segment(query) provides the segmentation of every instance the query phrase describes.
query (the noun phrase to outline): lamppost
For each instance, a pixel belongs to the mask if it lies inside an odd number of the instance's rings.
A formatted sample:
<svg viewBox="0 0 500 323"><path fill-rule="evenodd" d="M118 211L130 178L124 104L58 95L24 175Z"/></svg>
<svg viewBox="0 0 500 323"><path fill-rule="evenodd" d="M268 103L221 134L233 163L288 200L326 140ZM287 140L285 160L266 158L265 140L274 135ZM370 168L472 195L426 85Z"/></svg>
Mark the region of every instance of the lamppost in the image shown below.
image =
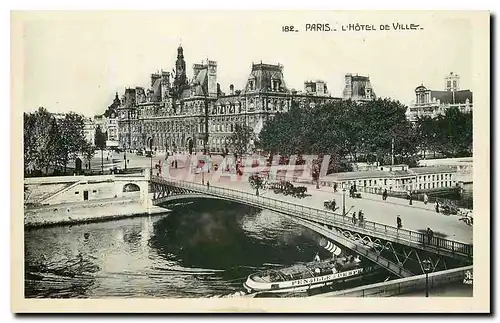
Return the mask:
<svg viewBox="0 0 500 323"><path fill-rule="evenodd" d="M426 296L424 297L429 297L428 284L428 275L431 270L432 266L432 264L430 260L423 260L422 263L423 269L426 275Z"/></svg>
<svg viewBox="0 0 500 323"><path fill-rule="evenodd" d="M202 181L202 185L204 185L204 165L206 164L202 163L201 166L202 166L201 169Z"/></svg>
<svg viewBox="0 0 500 323"><path fill-rule="evenodd" d="M346 189L344 188L342 189L343 193L343 206L342 204L343 208L343 212L342 215L345 216L345 197Z"/></svg>
<svg viewBox="0 0 500 323"><path fill-rule="evenodd" d="M128 149L130 149L131 145L131 140L130 125L130 121L131 115L130 110L127 110L127 114L128 132L126 138L128 142ZM125 172L127 169L127 159L126 155L127 151L127 146L125 141L124 144L124 154Z"/></svg>
<svg viewBox="0 0 500 323"><path fill-rule="evenodd" d="M153 139L151 136L149 144L150 152L150 173L151 177L153 175L152 166L152 149L153 143Z"/></svg>

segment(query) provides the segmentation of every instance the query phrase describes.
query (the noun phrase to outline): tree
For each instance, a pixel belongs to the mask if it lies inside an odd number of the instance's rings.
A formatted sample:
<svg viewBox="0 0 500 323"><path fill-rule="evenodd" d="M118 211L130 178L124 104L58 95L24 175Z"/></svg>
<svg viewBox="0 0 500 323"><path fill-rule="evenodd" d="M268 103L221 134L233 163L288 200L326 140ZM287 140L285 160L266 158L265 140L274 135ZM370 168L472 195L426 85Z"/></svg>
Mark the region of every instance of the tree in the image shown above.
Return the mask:
<svg viewBox="0 0 500 323"><path fill-rule="evenodd" d="M95 146L99 149L101 150L101 170L102 174L104 174L103 159L103 150L105 149L106 145L106 139L105 135L102 131L100 126L99 124L96 128L95 135Z"/></svg>
<svg viewBox="0 0 500 323"><path fill-rule="evenodd" d="M278 152L284 155L297 154L309 154L330 155L330 160L327 172L349 170L347 159L355 162L360 161L388 163L392 154L391 144L394 139L395 153L402 162L414 155L414 130L406 118L406 107L399 102L386 99L380 99L371 101L359 103L349 100L320 104L313 107L305 106L301 107L293 102L290 110L285 113L276 114L275 118L264 125L259 137L263 148L272 154ZM314 175L316 182L319 174L325 172L316 170ZM314 162L322 164L323 156Z"/></svg>
<svg viewBox="0 0 500 323"><path fill-rule="evenodd" d="M45 108L41 107L38 110L30 114L24 114L24 161L25 171L29 170L40 171L44 168L48 173L48 168L55 163L54 148L54 140L57 138L54 136L54 132L56 125L55 119Z"/></svg>
<svg viewBox="0 0 500 323"><path fill-rule="evenodd" d="M249 176L249 182L252 188L256 190L256 196L259 196L259 189L261 189L264 185L264 179L257 174L251 174L253 175Z"/></svg>
<svg viewBox="0 0 500 323"><path fill-rule="evenodd" d="M67 113L63 119L57 119L41 106L37 111L28 114L24 113L24 163L25 173L32 171L40 172L44 169L47 174L50 167L56 171L58 167L62 167L65 173L69 160L74 159L80 154L85 143L83 116L73 113Z"/></svg>
<svg viewBox="0 0 500 323"><path fill-rule="evenodd" d="M91 167L91 161L94 156L95 156L96 148L95 146L90 143L91 142L86 141L83 146L81 152L82 155L87 165L87 169L90 169Z"/></svg>
<svg viewBox="0 0 500 323"><path fill-rule="evenodd" d="M246 125L236 124L234 131L230 138L231 144L233 148L235 153L240 156L247 152L248 146L251 140L254 136L252 129Z"/></svg>
<svg viewBox="0 0 500 323"><path fill-rule="evenodd" d="M23 144L24 152L24 170L25 174L30 171L34 170L35 158L36 158L35 153L35 142L36 138L34 137L35 119L32 114L24 113L23 119L24 133L23 131L24 146Z"/></svg>
<svg viewBox="0 0 500 323"><path fill-rule="evenodd" d="M65 114L65 118L58 123L58 132L55 138L58 138L57 145L57 160L59 165L63 167L65 174L67 169L67 165L70 160L74 160L81 151L83 146L86 142L84 134L84 125L83 116L72 112Z"/></svg>

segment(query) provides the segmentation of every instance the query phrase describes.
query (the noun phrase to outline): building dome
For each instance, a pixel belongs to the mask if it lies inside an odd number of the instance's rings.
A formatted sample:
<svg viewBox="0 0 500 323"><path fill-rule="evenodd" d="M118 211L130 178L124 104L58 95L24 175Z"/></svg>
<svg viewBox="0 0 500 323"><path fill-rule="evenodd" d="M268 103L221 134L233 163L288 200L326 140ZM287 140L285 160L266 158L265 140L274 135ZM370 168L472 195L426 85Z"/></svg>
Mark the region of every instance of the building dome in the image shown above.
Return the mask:
<svg viewBox="0 0 500 323"><path fill-rule="evenodd" d="M419 86L415 89L416 92L425 91L427 90L425 86L423 86L423 84Z"/></svg>

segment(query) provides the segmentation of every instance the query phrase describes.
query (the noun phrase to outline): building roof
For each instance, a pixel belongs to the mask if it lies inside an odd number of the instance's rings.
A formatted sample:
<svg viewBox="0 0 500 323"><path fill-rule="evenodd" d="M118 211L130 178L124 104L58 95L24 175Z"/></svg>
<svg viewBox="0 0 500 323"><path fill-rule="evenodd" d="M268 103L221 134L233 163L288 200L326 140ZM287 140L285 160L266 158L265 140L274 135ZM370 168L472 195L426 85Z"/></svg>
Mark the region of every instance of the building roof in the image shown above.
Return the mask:
<svg viewBox="0 0 500 323"><path fill-rule="evenodd" d="M400 177L405 175L412 176L407 171L397 171L398 175L395 175L396 171L380 171L368 171L348 172L336 173L328 175L322 178L325 180L341 181L350 180L366 179L373 178L385 178ZM404 172L401 174L398 172Z"/></svg>
<svg viewBox="0 0 500 323"><path fill-rule="evenodd" d="M452 167L442 166L436 166L434 167L418 167L407 170L382 171L378 170L370 171L345 172L341 173L336 173L325 176L321 179L326 180L338 181L355 180L377 178L396 178L416 176L420 175L429 174L448 173L452 173L456 172L456 169Z"/></svg>
<svg viewBox="0 0 500 323"><path fill-rule="evenodd" d="M452 173L456 172L456 168L455 167L447 166L429 166L427 167L421 167L411 168L410 171L411 171L416 175L432 174L439 173Z"/></svg>
<svg viewBox="0 0 500 323"><path fill-rule="evenodd" d="M276 92L288 92L284 79L283 74L283 66L279 65L265 64L262 63L258 64L252 64L252 70L248 79L254 79L254 89L250 92L271 92L272 88L271 80L275 79L280 81L280 90ZM246 93L250 91L249 81L242 92Z"/></svg>
<svg viewBox="0 0 500 323"><path fill-rule="evenodd" d="M459 91L431 91L431 98L433 101L434 97L437 101L439 99L441 103L450 104L466 103L467 98L471 104L472 102L472 92L469 90L461 90Z"/></svg>

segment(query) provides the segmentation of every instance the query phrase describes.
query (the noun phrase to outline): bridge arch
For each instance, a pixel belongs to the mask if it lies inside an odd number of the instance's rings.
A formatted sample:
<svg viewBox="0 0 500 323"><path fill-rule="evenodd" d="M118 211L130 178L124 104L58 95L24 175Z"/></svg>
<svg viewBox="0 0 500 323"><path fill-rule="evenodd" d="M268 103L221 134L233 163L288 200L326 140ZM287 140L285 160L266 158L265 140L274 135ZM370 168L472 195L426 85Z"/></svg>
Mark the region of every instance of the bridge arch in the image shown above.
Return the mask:
<svg viewBox="0 0 500 323"><path fill-rule="evenodd" d="M231 199L216 196L212 195L198 194L193 194L185 193L187 194L182 194L166 196L166 197L159 198L153 203L156 205L160 205L168 202L187 199L203 199L216 200L220 200L229 202L238 203L238 202Z"/></svg>

